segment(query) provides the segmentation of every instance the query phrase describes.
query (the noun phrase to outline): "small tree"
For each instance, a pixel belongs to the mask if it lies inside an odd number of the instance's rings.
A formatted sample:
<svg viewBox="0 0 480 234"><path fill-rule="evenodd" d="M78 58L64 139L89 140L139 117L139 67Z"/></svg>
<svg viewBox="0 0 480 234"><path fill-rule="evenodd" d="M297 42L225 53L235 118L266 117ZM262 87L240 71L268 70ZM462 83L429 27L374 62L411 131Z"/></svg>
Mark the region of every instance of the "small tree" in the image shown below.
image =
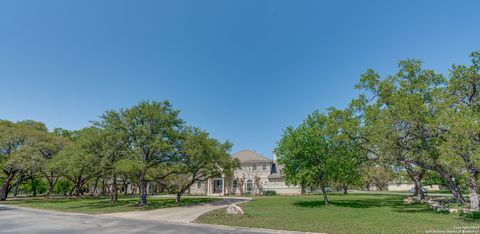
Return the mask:
<svg viewBox="0 0 480 234"><path fill-rule="evenodd" d="M202 182L212 177L231 174L235 165L236 161L232 161L229 157L229 152L232 145L230 142L221 143L217 140L210 137L209 134L197 128L187 128L184 132L183 137L184 139L182 143L181 157L177 166L179 173L183 174L184 179L179 184L179 190L177 193L176 199L177 203L180 202L181 197L195 182Z"/></svg>
<svg viewBox="0 0 480 234"><path fill-rule="evenodd" d="M450 78L441 107L439 125L444 126L446 132L445 136L446 140L442 146L443 160L446 160L449 164L456 165L463 167L468 176L467 185L469 190L470 208L479 212L480 206L478 196L478 182L480 175L480 72L480 50L471 54L471 59L472 63L470 66L458 65L453 66L450 73Z"/></svg>
<svg viewBox="0 0 480 234"><path fill-rule="evenodd" d="M59 174L74 184L70 194L77 196L84 194L82 189L90 179L100 176L103 172L101 167L100 167L102 159L102 134L100 129L92 127L88 127L74 132L71 138L72 142L65 147L58 155L52 158L52 163L50 164L51 170L59 171Z"/></svg>
<svg viewBox="0 0 480 234"><path fill-rule="evenodd" d="M130 173L134 173L137 177L140 190L140 197L138 205L142 206L147 204L147 181L160 180L164 179L175 171L169 170L164 170L171 168L167 165L174 164L178 157L181 137L181 133L183 126L183 121L178 117L179 111L173 109L169 102L142 102L130 108L120 110L121 120L123 125L122 129L125 133L127 141L128 151L128 158L119 161L123 170L127 168L131 169Z"/></svg>
<svg viewBox="0 0 480 234"><path fill-rule="evenodd" d="M117 201L118 195L117 181L118 177L117 162L122 159L126 158L128 153L127 133L121 113L116 111L107 111L101 116L101 120L95 123L95 125L102 129L102 162L101 166L103 167L104 174L109 175L111 182L110 199L113 204Z"/></svg>
<svg viewBox="0 0 480 234"><path fill-rule="evenodd" d="M307 184L313 182L319 185L323 194L325 204L328 205L328 199L325 188L329 178L329 172L328 161L330 157L330 142L327 136L326 124L328 117L318 112L314 112L308 116L298 128L289 127L285 130L281 139L277 144L275 151L278 156L279 162L285 165L284 170L287 181L293 184Z"/></svg>

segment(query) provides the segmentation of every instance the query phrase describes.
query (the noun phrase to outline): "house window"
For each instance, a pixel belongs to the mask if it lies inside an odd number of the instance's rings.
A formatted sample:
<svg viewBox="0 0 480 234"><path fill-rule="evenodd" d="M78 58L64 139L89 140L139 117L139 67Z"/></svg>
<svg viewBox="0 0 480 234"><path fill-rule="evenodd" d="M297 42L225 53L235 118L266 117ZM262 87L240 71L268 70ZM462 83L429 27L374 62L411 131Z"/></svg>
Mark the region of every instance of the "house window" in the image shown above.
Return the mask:
<svg viewBox="0 0 480 234"><path fill-rule="evenodd" d="M271 174L277 173L276 166L275 164L272 164L271 169Z"/></svg>
<svg viewBox="0 0 480 234"><path fill-rule="evenodd" d="M253 163L252 170L256 171L257 170L257 166L258 165L254 164Z"/></svg>
<svg viewBox="0 0 480 234"><path fill-rule="evenodd" d="M262 165L262 170L265 171L267 170L267 165L268 164L264 163Z"/></svg>
<svg viewBox="0 0 480 234"><path fill-rule="evenodd" d="M246 184L246 191L247 193L251 193L253 188L253 182L252 180L248 180Z"/></svg>
<svg viewBox="0 0 480 234"><path fill-rule="evenodd" d="M197 189L203 188L202 187L202 182L197 182Z"/></svg>

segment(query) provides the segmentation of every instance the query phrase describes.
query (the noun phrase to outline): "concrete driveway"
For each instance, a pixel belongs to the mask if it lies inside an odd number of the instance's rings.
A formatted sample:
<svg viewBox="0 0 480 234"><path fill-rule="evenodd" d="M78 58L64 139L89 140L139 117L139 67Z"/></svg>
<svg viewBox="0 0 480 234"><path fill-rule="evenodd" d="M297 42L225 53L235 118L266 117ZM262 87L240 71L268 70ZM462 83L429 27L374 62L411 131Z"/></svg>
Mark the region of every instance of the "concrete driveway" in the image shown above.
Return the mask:
<svg viewBox="0 0 480 234"><path fill-rule="evenodd" d="M252 199L248 198L223 197L220 201L210 203L193 205L192 206L169 208L159 209L148 211L139 211L125 212L111 213L98 215L98 216L107 217L124 218L140 220L148 220L168 222L181 223L190 223L201 215L212 210L220 208L225 207L231 204L237 204L249 201Z"/></svg>
<svg viewBox="0 0 480 234"><path fill-rule="evenodd" d="M130 219L114 217L107 217L95 215L89 215L66 213L14 207L0 205L0 233L77 233L113 233L117 234L124 233L164 233L187 234L202 234L213 233L224 234L228 233L233 234L244 233L248 234L259 233L296 233L271 230L241 228L211 225L170 223L158 221Z"/></svg>

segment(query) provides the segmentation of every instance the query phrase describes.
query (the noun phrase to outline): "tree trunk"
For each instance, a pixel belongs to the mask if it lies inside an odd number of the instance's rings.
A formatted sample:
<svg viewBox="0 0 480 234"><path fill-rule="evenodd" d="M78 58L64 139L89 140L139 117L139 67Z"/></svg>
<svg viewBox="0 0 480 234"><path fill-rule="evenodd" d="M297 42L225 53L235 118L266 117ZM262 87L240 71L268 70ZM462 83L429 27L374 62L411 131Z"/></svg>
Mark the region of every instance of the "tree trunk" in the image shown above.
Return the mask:
<svg viewBox="0 0 480 234"><path fill-rule="evenodd" d="M346 195L348 194L348 187L349 186L345 185L343 187L343 194Z"/></svg>
<svg viewBox="0 0 480 234"><path fill-rule="evenodd" d="M47 197L51 196L51 195L53 192L54 187L56 184L58 180L58 177L54 178L53 173L51 173L51 177L48 180L49 186L46 196L47 194Z"/></svg>
<svg viewBox="0 0 480 234"><path fill-rule="evenodd" d="M403 163L407 173L411 179L414 184L414 196L416 196L419 200L423 200L425 199L425 195L422 188L421 181L425 172L425 169L421 169L420 171L414 169L411 165L407 163Z"/></svg>
<svg viewBox="0 0 480 234"><path fill-rule="evenodd" d="M459 189L457 185L450 175L442 168L437 167L436 170L445 182L448 188L451 192L458 204L465 204L465 200Z"/></svg>
<svg viewBox="0 0 480 234"><path fill-rule="evenodd" d="M23 171L20 171L19 175L17 179L17 183L16 181L14 191L13 197L16 198L18 194L19 186L23 179L24 174Z"/></svg>
<svg viewBox="0 0 480 234"><path fill-rule="evenodd" d="M102 180L102 187L101 192L102 190L101 194L102 196L106 195L106 191L107 189L105 184L105 180L103 178Z"/></svg>
<svg viewBox="0 0 480 234"><path fill-rule="evenodd" d="M438 165L430 166L417 161L413 162L413 163L427 170L432 170L438 173L442 178L451 192L458 204L465 204L465 200L453 178L441 165Z"/></svg>
<svg viewBox="0 0 480 234"><path fill-rule="evenodd" d="M100 176L98 176L95 181L92 193L91 194L92 196L96 196L97 195L97 191L98 183L100 179Z"/></svg>
<svg viewBox="0 0 480 234"><path fill-rule="evenodd" d="M131 187L130 195L135 195L136 194L137 186L134 182L133 184L132 182Z"/></svg>
<svg viewBox="0 0 480 234"><path fill-rule="evenodd" d="M139 178L140 193L140 197L138 205L141 206L147 205L147 187L145 179L145 172L142 171Z"/></svg>
<svg viewBox="0 0 480 234"><path fill-rule="evenodd" d="M321 185L321 190L322 192L325 205L329 206L327 205L329 205L327 194L325 188L325 186L323 182L321 182L320 187Z"/></svg>
<svg viewBox="0 0 480 234"><path fill-rule="evenodd" d="M127 196L128 194L128 184L126 183L124 183L124 187L125 191L124 189L124 195Z"/></svg>
<svg viewBox="0 0 480 234"><path fill-rule="evenodd" d="M76 187L76 184L74 184L74 185L70 191L69 194L69 196L72 196L74 191L75 191Z"/></svg>
<svg viewBox="0 0 480 234"><path fill-rule="evenodd" d="M30 175L30 180L32 191L32 196L35 197L37 196L37 187L35 182L35 178L33 174L33 171Z"/></svg>
<svg viewBox="0 0 480 234"><path fill-rule="evenodd" d="M414 192L414 196L415 196L420 200L424 200L425 198L425 196L422 185L421 186L420 180L417 180L417 179L413 181L414 183L414 187L415 191Z"/></svg>
<svg viewBox="0 0 480 234"><path fill-rule="evenodd" d="M73 192L74 197L75 196L79 196L84 194L83 193L82 189L83 185L86 181L82 181L81 175L77 180L74 186L74 187L70 193L71 196Z"/></svg>
<svg viewBox="0 0 480 234"><path fill-rule="evenodd" d="M477 180L478 174L476 171L472 171L470 174L469 182L468 185L469 189L470 207L471 210L478 211L480 210L479 203L479 201L477 191Z"/></svg>
<svg viewBox="0 0 480 234"><path fill-rule="evenodd" d="M466 155L461 154L460 156L461 156L465 163L469 173L468 187L469 191L470 205L470 209L473 210L478 211L480 210L479 205L479 201L477 191L477 183L478 175L479 171L473 165L473 163L470 158Z"/></svg>
<svg viewBox="0 0 480 234"><path fill-rule="evenodd" d="M181 195L182 196L184 191L181 191L177 193L176 196L176 202L177 204L180 203L181 199Z"/></svg>
<svg viewBox="0 0 480 234"><path fill-rule="evenodd" d="M10 184L17 172L17 170L11 170L7 178L2 184L0 188L0 200L6 200L6 199L8 196L8 192Z"/></svg>
<svg viewBox="0 0 480 234"><path fill-rule="evenodd" d="M115 172L113 175L112 189L111 192L111 202L113 203L117 202L118 197L117 188L117 177Z"/></svg>

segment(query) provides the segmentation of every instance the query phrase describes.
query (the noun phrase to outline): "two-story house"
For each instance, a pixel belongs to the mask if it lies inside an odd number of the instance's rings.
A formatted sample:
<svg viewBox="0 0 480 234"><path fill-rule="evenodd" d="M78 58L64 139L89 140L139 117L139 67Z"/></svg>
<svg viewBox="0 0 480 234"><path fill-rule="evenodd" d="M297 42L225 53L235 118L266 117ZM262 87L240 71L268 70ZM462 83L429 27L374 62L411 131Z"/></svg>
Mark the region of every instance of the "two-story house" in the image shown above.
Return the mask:
<svg viewBox="0 0 480 234"><path fill-rule="evenodd" d="M283 166L277 163L274 155L273 160L266 157L252 150L243 150L231 155L232 159L238 159L240 162L240 167L235 169L232 176L227 176L223 175L217 178L210 178L204 182L198 182L190 188L190 194L203 195L232 195L255 194L261 194L265 191L270 190L276 191L277 194L288 194L292 195L297 194L301 194L301 190L300 186L289 185L285 182L284 175L282 171Z"/></svg>

